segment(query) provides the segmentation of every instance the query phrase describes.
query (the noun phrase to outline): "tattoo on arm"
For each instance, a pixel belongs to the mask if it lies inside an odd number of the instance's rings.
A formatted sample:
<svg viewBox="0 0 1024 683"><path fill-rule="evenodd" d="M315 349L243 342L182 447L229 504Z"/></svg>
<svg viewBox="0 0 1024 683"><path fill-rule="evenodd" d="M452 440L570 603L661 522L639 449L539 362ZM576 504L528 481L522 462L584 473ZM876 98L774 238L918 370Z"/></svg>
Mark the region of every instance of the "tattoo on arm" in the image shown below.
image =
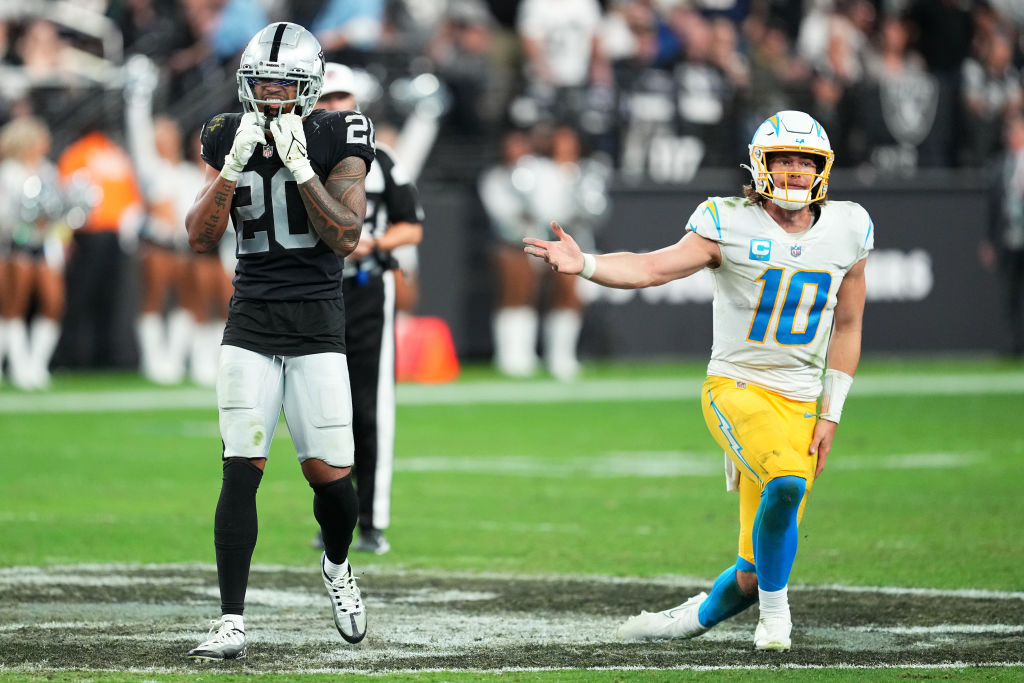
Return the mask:
<svg viewBox="0 0 1024 683"><path fill-rule="evenodd" d="M362 158L353 156L342 159L331 172L326 182L322 184L315 178L298 186L307 212L310 223L321 239L337 254L342 257L352 252L358 243L366 208L365 183L366 165Z"/></svg>
<svg viewBox="0 0 1024 683"><path fill-rule="evenodd" d="M198 206L200 217L197 223L187 224L191 244L194 250L200 252L210 251L217 246L226 229L234 188L234 184L219 177L200 198Z"/></svg>

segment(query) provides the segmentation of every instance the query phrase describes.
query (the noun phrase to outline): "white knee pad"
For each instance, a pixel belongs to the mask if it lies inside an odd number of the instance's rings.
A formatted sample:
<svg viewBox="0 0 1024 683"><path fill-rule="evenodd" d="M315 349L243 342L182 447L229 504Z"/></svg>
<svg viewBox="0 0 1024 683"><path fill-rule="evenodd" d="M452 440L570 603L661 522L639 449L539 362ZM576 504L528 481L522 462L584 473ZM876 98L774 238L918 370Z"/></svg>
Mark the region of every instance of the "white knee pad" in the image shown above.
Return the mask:
<svg viewBox="0 0 1024 683"><path fill-rule="evenodd" d="M224 346L221 350L217 379L217 395L221 436L224 442L224 457L264 458L268 456L275 429L279 420L282 404L282 362L280 358L267 356L232 346Z"/></svg>
<svg viewBox="0 0 1024 683"><path fill-rule="evenodd" d="M339 353L320 353L286 358L285 364L284 393L285 418L300 462L310 459L317 459L335 467L351 467L354 462L351 395L346 356Z"/></svg>

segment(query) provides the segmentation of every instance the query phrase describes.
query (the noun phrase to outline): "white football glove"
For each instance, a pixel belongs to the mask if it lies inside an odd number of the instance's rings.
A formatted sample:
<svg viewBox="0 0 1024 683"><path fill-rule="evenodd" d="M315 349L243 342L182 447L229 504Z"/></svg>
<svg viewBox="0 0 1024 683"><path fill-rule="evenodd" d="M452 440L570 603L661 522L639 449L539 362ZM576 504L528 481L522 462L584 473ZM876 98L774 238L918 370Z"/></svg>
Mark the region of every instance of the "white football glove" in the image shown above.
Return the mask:
<svg viewBox="0 0 1024 683"><path fill-rule="evenodd" d="M267 144L266 137L260 116L254 112L248 112L242 117L235 135L231 150L225 157L224 165L220 175L230 181L237 181L239 175L252 155L257 144Z"/></svg>
<svg viewBox="0 0 1024 683"><path fill-rule="evenodd" d="M301 184L307 182L315 175L308 157L306 147L306 141L301 117L293 113L286 113L278 116L271 120L270 127L278 153L283 163L292 173L297 183Z"/></svg>

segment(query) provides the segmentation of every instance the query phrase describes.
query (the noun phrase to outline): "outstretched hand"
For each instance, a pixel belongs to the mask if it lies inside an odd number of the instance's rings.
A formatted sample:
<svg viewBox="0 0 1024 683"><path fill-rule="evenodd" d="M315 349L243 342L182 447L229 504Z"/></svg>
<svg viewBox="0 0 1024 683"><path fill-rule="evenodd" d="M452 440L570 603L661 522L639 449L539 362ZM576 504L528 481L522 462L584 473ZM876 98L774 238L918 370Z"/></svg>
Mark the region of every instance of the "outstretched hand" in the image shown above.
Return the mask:
<svg viewBox="0 0 1024 683"><path fill-rule="evenodd" d="M547 241L534 238L524 238L524 250L527 254L545 260L555 272L570 274L579 274L584 266L583 252L573 238L556 222L552 220L551 227L558 241Z"/></svg>

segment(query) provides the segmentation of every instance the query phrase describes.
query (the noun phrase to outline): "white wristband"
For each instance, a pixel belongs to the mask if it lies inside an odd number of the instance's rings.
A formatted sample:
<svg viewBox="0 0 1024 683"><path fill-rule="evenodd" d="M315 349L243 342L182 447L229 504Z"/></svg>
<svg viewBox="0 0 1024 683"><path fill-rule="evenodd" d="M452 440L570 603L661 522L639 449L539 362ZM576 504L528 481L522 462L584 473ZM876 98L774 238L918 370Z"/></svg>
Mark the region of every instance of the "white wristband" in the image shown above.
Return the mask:
<svg viewBox="0 0 1024 683"><path fill-rule="evenodd" d="M830 368L824 373L821 403L820 418L839 423L844 404L853 381L853 377L841 371Z"/></svg>
<svg viewBox="0 0 1024 683"><path fill-rule="evenodd" d="M583 267L579 275L588 280L592 278L596 270L597 265L595 256L588 253L583 253Z"/></svg>
<svg viewBox="0 0 1024 683"><path fill-rule="evenodd" d="M296 168L290 169L297 184L302 184L312 179L315 175L310 163L307 160L307 163Z"/></svg>
<svg viewBox="0 0 1024 683"><path fill-rule="evenodd" d="M224 164L220 173L221 177L233 182L237 181L240 174L244 166L237 164L232 154L229 153L225 158Z"/></svg>

